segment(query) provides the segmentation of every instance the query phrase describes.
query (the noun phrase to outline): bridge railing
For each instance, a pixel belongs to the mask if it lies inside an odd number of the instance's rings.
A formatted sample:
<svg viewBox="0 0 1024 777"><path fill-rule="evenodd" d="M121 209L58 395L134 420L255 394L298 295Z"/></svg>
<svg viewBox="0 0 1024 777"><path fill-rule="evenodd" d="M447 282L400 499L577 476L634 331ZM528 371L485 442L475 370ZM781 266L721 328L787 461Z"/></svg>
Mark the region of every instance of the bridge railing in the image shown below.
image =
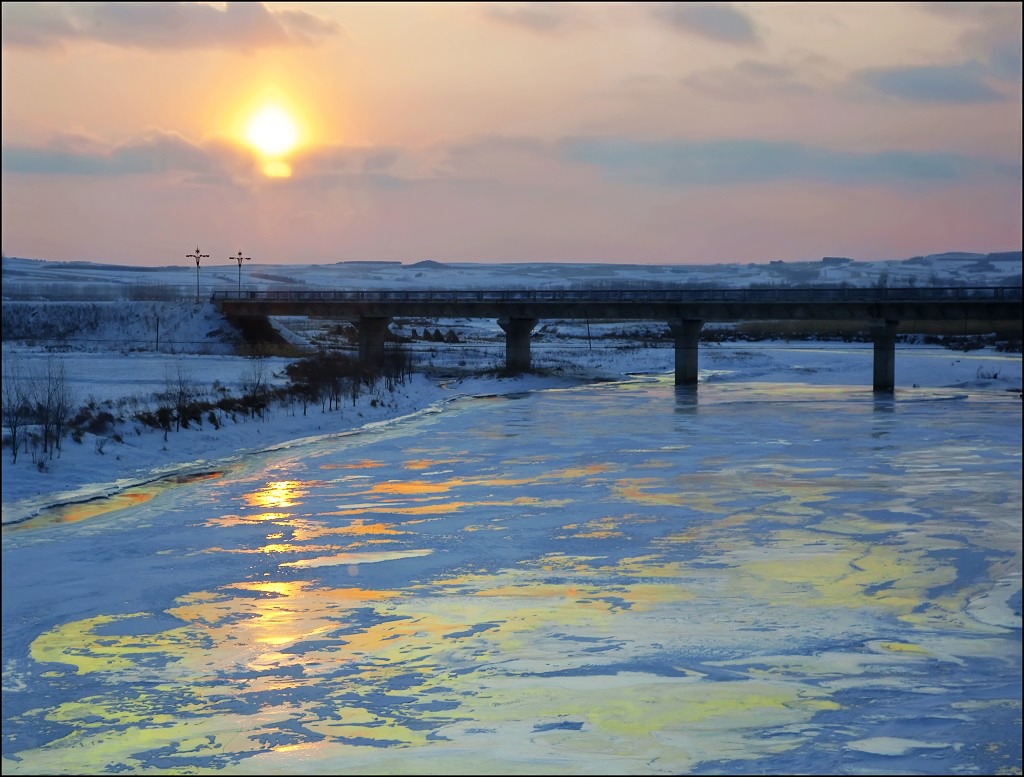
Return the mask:
<svg viewBox="0 0 1024 777"><path fill-rule="evenodd" d="M211 295L214 302L297 302L320 303L401 302L454 303L529 303L544 302L567 303L690 303L713 302L760 303L771 302L788 303L977 301L1021 301L1022 289L1018 287L837 287L833 288L697 289L615 289L455 290L277 290L253 291L217 290Z"/></svg>

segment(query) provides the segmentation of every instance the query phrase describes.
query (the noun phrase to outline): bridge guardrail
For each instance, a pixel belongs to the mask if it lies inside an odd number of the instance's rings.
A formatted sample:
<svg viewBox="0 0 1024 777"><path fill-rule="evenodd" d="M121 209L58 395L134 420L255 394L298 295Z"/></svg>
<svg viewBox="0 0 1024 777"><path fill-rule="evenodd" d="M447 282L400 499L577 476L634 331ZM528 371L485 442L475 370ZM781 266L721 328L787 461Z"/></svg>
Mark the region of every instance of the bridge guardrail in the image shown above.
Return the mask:
<svg viewBox="0 0 1024 777"><path fill-rule="evenodd" d="M489 289L471 290L324 290L310 291L282 290L248 291L218 290L213 292L211 299L215 302L366 302L523 303L546 302L590 303L599 302L633 303L772 302L788 303L985 301L1015 302L1022 300L1022 289L1018 287L838 287L834 288L709 289L602 289L592 290L570 289L508 290Z"/></svg>

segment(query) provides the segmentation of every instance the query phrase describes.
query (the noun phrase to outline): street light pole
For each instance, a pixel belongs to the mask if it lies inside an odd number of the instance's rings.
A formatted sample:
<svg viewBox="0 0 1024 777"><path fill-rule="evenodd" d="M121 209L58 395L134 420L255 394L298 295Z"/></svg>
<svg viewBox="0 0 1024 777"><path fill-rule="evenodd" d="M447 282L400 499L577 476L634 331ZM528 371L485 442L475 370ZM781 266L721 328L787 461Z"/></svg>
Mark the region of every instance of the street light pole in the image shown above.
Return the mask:
<svg viewBox="0 0 1024 777"><path fill-rule="evenodd" d="M239 251L237 256L232 258L235 258L238 264L238 290L240 295L241 268L243 261L251 260L251 257L243 257L242 253L243 252Z"/></svg>
<svg viewBox="0 0 1024 777"><path fill-rule="evenodd" d="M200 262L202 258L209 258L209 254L201 254L198 245L194 254L187 254L185 258L194 258L196 265L196 300L199 301L200 297L199 272Z"/></svg>

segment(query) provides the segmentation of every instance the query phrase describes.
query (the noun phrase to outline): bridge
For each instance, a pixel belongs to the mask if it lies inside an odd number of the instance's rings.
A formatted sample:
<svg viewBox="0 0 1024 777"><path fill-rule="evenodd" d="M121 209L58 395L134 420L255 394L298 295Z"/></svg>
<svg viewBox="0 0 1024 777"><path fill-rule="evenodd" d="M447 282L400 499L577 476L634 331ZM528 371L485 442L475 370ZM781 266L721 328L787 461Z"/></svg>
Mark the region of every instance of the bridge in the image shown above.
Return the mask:
<svg viewBox="0 0 1024 777"><path fill-rule="evenodd" d="M410 290L238 291L214 291L212 301L228 319L275 316L312 316L353 321L359 332L359 359L368 365L381 360L389 322L395 317L456 318L495 318L506 334L506 370L512 374L530 370L530 336L539 319L663 321L675 340L675 384L696 385L698 377L698 346L701 329L707 322L786 321L860 321L871 333L874 345L873 390L892 393L895 386L895 339L901 321L1020 321L1022 316L1022 289L1018 287L952 287L870 288L840 287L836 288L698 289L675 288L659 289Z"/></svg>

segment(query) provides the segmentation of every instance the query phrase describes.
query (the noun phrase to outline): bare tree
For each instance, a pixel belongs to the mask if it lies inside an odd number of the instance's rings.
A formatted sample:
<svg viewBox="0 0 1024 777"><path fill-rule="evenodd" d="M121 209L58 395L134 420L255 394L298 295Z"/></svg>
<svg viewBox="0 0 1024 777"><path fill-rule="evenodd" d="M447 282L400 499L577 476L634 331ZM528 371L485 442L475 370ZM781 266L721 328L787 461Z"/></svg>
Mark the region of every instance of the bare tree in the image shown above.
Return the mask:
<svg viewBox="0 0 1024 777"><path fill-rule="evenodd" d="M267 403L268 381L267 368L265 358L261 357L254 357L249 363L241 378L241 387L244 400L249 406L251 417L255 417L257 411L262 415Z"/></svg>
<svg viewBox="0 0 1024 777"><path fill-rule="evenodd" d="M72 411L73 397L67 378L63 362L50 355L45 362L45 366L33 372L29 381L28 397L35 423L41 432L42 454L53 458L54 453L60 451L66 425Z"/></svg>
<svg viewBox="0 0 1024 777"><path fill-rule="evenodd" d="M33 459L36 463L37 445L41 440L41 458L45 459L49 451L49 447L53 426L51 409L52 405L52 387L47 379L46 371L38 366L32 369L29 383L30 401L32 409L32 420L40 433L40 438L33 434Z"/></svg>
<svg viewBox="0 0 1024 777"><path fill-rule="evenodd" d="M62 450L62 443L67 423L70 418L74 408L74 394L66 375L64 362L50 359L47 367L48 382L52 384L52 388L49 393L51 398L51 411L53 426L53 445L51 449L51 458L54 447L58 452Z"/></svg>
<svg viewBox="0 0 1024 777"><path fill-rule="evenodd" d="M34 370L32 385L33 402L35 413L35 419L42 433L42 452L44 456L49 453L53 434L53 418L54 384L51 379L52 367L52 360L48 358L45 368Z"/></svg>
<svg viewBox="0 0 1024 777"><path fill-rule="evenodd" d="M21 359L13 357L4 357L2 374L2 412L3 424L10 431L12 448L12 463L16 463L19 451L25 443L32 412L30 390L27 376L23 373Z"/></svg>

